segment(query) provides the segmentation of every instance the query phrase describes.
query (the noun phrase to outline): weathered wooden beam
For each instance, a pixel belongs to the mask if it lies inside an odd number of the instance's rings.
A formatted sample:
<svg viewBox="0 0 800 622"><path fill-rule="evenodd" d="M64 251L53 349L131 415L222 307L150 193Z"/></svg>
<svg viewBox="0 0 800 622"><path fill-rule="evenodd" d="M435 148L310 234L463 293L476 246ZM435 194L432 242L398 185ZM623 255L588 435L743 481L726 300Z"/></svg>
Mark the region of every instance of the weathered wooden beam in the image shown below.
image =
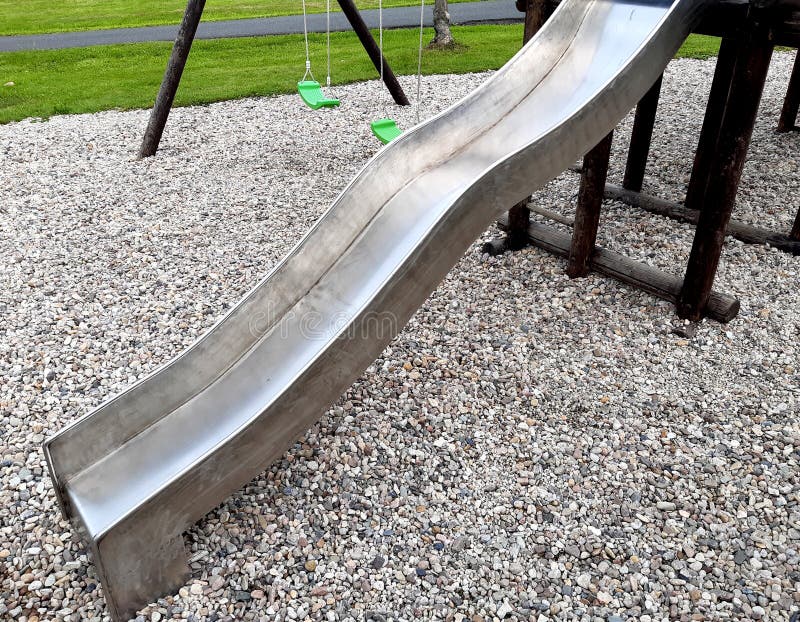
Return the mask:
<svg viewBox="0 0 800 622"><path fill-rule="evenodd" d="M683 283L679 277L633 260L611 250L596 247L588 259L591 270L613 278L673 303L677 303ZM530 243L560 257L568 258L570 252L571 238L569 234L537 223L530 223L528 234ZM723 323L731 321L738 313L741 304L735 297L712 290L704 311L706 316ZM507 220L503 218L497 224L502 229L507 228Z"/></svg>
<svg viewBox="0 0 800 622"><path fill-rule="evenodd" d="M795 60L777 129L778 132L787 132L800 129L797 125L798 112L800 109L800 51L798 51Z"/></svg>
<svg viewBox="0 0 800 622"><path fill-rule="evenodd" d="M638 192L642 189L647 162L649 154L663 79L662 74L637 105L631 137L623 183L624 188Z"/></svg>
<svg viewBox="0 0 800 622"><path fill-rule="evenodd" d="M608 169L613 138L613 132L611 132L587 154L584 158L570 250L567 274L572 278L584 276L589 273L589 260L595 245Z"/></svg>
<svg viewBox="0 0 800 622"><path fill-rule="evenodd" d="M770 31L770 36L776 46L796 47L800 46L800 6L796 0L718 0L709 6L695 29L695 33L721 37L729 37L745 39L750 28L750 9L756 7L762 14L763 21Z"/></svg>
<svg viewBox="0 0 800 622"><path fill-rule="evenodd" d="M384 83L397 105L409 105L409 101L391 68L386 60L385 54L382 55L379 47L352 0L337 0L345 16L355 32L377 71L383 76ZM381 63L384 67L381 73Z"/></svg>
<svg viewBox="0 0 800 622"><path fill-rule="evenodd" d="M723 115L730 88L731 81L736 61L737 43L734 39L724 38L721 43L719 54L696 152L692 171L685 201L686 207L699 210L708 184L711 165L716 155L716 149Z"/></svg>
<svg viewBox="0 0 800 622"><path fill-rule="evenodd" d="M530 221L530 210L528 206L528 198L509 208L508 215L509 226L505 237L493 239L483 245L482 251L494 256L502 254L507 251L520 250L528 244L527 231ZM555 9L556 2L552 0L516 0L516 8L525 14L523 37L524 46L541 28Z"/></svg>
<svg viewBox="0 0 800 622"><path fill-rule="evenodd" d="M519 250L523 248L527 245L527 239L526 232L530 222L530 210L527 205L528 200L526 199L513 206L509 210L508 214L509 226L507 241L507 250Z"/></svg>
<svg viewBox="0 0 800 622"><path fill-rule="evenodd" d="M678 315L693 321L701 318L709 299L717 269L726 232L733 208L773 50L773 42L755 27L748 40L739 43L733 74L716 146L716 156L711 164L707 187L704 194L694 240L678 305Z"/></svg>
<svg viewBox="0 0 800 622"><path fill-rule="evenodd" d="M152 110L139 153L140 158L153 156L157 151L182 75L202 14L206 0L189 0L172 51L161 85Z"/></svg>
<svg viewBox="0 0 800 622"><path fill-rule="evenodd" d="M531 210L528 206L529 201L526 197L526 199L516 204L509 209L505 221L507 225L505 229L506 235L491 240L482 245L482 252L487 253L492 256L498 256L510 251L518 251L528 245L527 230L530 224L530 218Z"/></svg>
<svg viewBox="0 0 800 622"><path fill-rule="evenodd" d="M547 20L554 9L552 0L517 0L516 5L518 10L525 13L523 36L523 45L527 43L541 28Z"/></svg>
<svg viewBox="0 0 800 622"><path fill-rule="evenodd" d="M534 205L533 206L529 205L531 213L537 214L555 222L557 222L569 226L574 226L574 219L563 215L554 211L540 206Z"/></svg>
<svg viewBox="0 0 800 622"><path fill-rule="evenodd" d="M616 200L652 213L692 224L697 224L701 213L697 210L688 208L679 203L640 193L627 190L617 185L607 184L605 188L605 199ZM782 251L796 255L800 255L800 240L793 240L790 236L731 219L729 223L726 234L749 244L768 244Z"/></svg>

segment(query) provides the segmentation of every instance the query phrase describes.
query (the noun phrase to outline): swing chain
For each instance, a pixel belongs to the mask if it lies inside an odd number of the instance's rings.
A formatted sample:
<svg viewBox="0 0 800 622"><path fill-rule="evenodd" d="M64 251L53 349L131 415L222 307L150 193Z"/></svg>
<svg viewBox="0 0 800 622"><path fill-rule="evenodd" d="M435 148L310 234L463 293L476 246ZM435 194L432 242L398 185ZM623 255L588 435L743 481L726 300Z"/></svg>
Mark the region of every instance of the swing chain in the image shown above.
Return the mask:
<svg viewBox="0 0 800 622"><path fill-rule="evenodd" d="M422 48L423 50L423 36L424 18L425 0L421 0L420 9L420 22L419 35L418 58L418 64L416 96L416 121L418 125L420 121L420 102L421 80Z"/></svg>
<svg viewBox="0 0 800 622"><path fill-rule="evenodd" d="M384 79L384 66L383 43L383 29L382 0L379 0L379 35L380 77L382 83Z"/></svg>
<svg viewBox="0 0 800 622"><path fill-rule="evenodd" d="M326 0L326 42L327 64L326 86L330 88L331 82L331 55L330 32L330 0Z"/></svg>
<svg viewBox="0 0 800 622"><path fill-rule="evenodd" d="M302 79L303 82L309 77L312 81L316 81L311 70L310 51L308 36L307 14L306 1L302 0L304 40L306 56L305 67L306 70ZM331 87L331 55L330 32L330 0L326 0L326 55L327 65L326 86Z"/></svg>
<svg viewBox="0 0 800 622"><path fill-rule="evenodd" d="M313 82L314 78L311 69L310 52L308 38L307 15L306 4L305 0L302 0L304 35L306 58L305 65L306 71L301 81L305 81L309 76Z"/></svg>

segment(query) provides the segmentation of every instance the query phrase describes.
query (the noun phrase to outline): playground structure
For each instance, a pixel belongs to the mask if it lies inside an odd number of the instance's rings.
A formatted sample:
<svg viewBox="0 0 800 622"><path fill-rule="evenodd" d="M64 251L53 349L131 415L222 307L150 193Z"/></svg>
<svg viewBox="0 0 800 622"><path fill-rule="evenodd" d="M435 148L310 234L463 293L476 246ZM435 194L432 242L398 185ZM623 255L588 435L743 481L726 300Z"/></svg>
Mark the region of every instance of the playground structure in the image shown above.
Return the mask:
<svg viewBox="0 0 800 622"><path fill-rule="evenodd" d="M157 151L197 30L207 0L189 0L173 48L143 139L139 152L141 158L154 156ZM396 105L409 105L409 101L384 55L382 49L375 40L352 0L337 0L340 8L356 34L391 95ZM307 33L304 7L304 25L306 45L306 73L298 85L298 91L305 102L314 109L339 105L337 100L324 98L318 84L314 81L306 81L310 68ZM328 61L328 74L330 77L330 61ZM328 35L328 53L330 53L330 43ZM328 17L331 12L328 5Z"/></svg>
<svg viewBox="0 0 800 622"><path fill-rule="evenodd" d="M508 234L485 245L485 251L495 254L518 249L530 243L568 259L567 273L573 278L583 276L591 269L675 303L679 316L695 321L707 316L722 322L731 321L739 312L740 302L729 295L711 290L726 234L748 243L766 244L795 255L800 255L800 210L788 235L730 220L774 46L800 47L800 6L791 0L748 1L742 0L720 0L712 4L694 31L723 38L687 194L683 205L641 193L662 81L659 76L637 107L622 186L606 184L612 137L611 133L584 157L575 219L571 236L531 221L526 200L512 207L498 225ZM630 259L595 245L603 197L696 225L695 237L684 279ZM777 129L778 133L795 130L800 100L800 57L798 53ZM526 38L536 31L557 3L550 0L527 0Z"/></svg>
<svg viewBox="0 0 800 622"><path fill-rule="evenodd" d="M145 133L139 153L140 158L153 156L157 151L205 5L205 0L189 0ZM383 46L383 8L380 0L378 9L380 18L379 31L380 42L377 44L352 0L337 0L345 17L359 38L361 43L397 105L409 105L408 99L385 58ZM303 102L314 110L339 106L339 100L325 95L320 84L315 79L312 72L308 34L307 4L303 0L302 5L305 58L305 72L297 85L298 92ZM388 144L403 132L398 128L395 121L389 118L381 118L371 124L372 133L384 144ZM416 109L419 123L419 109L425 0L420 0L419 38ZM331 88L330 0L326 1L326 88Z"/></svg>
<svg viewBox="0 0 800 622"><path fill-rule="evenodd" d="M496 216L557 175L591 148L582 168L582 203L601 201L606 179L600 179L613 128L625 114L653 90L652 86L689 32L701 25L712 0L565 0L549 21L515 58L461 103L399 136L364 167L294 250L213 329L173 361L47 441L46 454L62 511L84 534L101 578L110 614L118 620L184 583L188 572L181 533L282 454L383 350L473 241ZM579 265L576 276L602 258L590 236L580 235L570 266ZM324 330L307 335L301 320L309 313L321 318ZM585 212L575 231L592 231L590 219L600 214ZM531 18L526 25L527 34L537 26Z"/></svg>

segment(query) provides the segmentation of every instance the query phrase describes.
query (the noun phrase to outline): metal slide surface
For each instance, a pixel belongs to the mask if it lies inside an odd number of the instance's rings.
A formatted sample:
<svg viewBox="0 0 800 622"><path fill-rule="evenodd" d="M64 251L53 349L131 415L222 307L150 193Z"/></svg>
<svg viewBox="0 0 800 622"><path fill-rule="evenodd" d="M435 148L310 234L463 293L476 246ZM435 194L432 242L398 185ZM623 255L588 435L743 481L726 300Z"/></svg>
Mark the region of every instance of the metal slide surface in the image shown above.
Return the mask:
<svg viewBox="0 0 800 622"><path fill-rule="evenodd" d="M473 242L498 215L560 173L603 138L637 102L664 69L706 6L706 0L565 0L540 33L486 83L447 111L407 132L375 155L287 257L200 340L165 366L46 441L46 453L62 509L88 540L112 617L120 619L182 584L189 573L180 533L275 460L312 425L382 351Z"/></svg>

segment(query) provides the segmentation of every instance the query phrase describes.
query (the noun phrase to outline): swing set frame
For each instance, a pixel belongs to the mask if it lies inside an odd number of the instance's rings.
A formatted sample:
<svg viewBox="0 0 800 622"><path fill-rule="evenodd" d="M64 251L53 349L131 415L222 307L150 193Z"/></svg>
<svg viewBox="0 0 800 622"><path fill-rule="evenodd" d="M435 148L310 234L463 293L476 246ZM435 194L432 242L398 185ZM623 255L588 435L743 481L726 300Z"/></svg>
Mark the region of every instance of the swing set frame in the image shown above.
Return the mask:
<svg viewBox="0 0 800 622"><path fill-rule="evenodd" d="M182 75L207 0L188 0L187 6L149 120L139 153L140 158L153 156L157 151ZM397 105L409 105L410 103L392 70L357 8L352 0L337 0L342 12L350 24Z"/></svg>
<svg viewBox="0 0 800 622"><path fill-rule="evenodd" d="M385 145L401 135L403 131L399 128L394 120L390 118L381 118L371 123L371 130L373 134L379 141ZM422 57L425 0L420 0L419 41L415 107L416 111L416 122L419 123L420 119L420 100ZM379 0L379 49L382 60L383 58L383 11L382 0ZM385 79L383 73L381 72L381 80ZM383 63L381 67L383 70Z"/></svg>

